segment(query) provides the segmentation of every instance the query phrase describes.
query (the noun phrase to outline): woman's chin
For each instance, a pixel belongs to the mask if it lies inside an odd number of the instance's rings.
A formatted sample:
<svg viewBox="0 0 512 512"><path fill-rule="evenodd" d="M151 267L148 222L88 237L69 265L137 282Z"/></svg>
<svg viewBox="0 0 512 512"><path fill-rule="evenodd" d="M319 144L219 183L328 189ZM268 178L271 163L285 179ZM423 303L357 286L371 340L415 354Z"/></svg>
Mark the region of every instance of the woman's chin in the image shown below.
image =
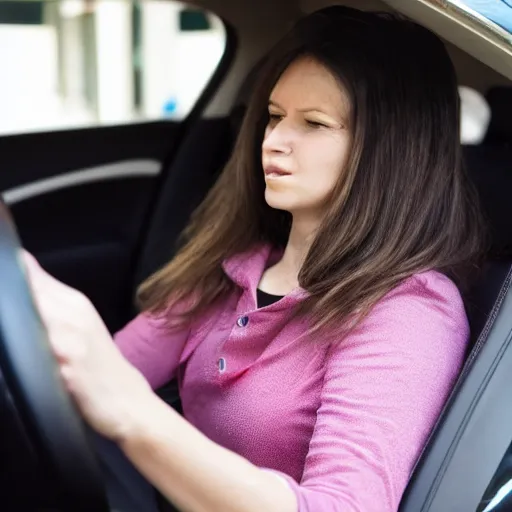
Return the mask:
<svg viewBox="0 0 512 512"><path fill-rule="evenodd" d="M265 199L267 203L271 208L281 210L290 211L292 206L289 201L286 201L284 197L280 194L265 192ZM281 197L277 196L281 195Z"/></svg>

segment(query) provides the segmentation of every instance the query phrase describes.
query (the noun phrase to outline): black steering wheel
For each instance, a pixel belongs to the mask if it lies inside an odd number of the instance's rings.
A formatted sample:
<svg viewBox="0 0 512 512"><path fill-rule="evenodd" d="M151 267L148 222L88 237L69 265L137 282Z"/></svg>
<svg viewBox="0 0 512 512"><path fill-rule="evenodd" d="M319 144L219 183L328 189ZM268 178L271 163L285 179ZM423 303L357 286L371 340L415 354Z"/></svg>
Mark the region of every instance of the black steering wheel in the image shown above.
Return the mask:
<svg viewBox="0 0 512 512"><path fill-rule="evenodd" d="M60 511L100 512L109 510L98 465L88 439L88 430L60 380L56 362L50 350L46 333L34 304L20 258L20 244L7 208L0 202L0 509L4 511Z"/></svg>

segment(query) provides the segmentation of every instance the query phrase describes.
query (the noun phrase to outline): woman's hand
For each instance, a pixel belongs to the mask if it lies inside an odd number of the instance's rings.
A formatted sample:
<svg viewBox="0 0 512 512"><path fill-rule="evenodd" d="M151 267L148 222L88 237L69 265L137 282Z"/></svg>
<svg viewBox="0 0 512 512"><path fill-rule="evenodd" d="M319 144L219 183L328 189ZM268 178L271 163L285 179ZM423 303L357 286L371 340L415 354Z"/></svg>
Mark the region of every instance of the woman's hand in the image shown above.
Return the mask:
<svg viewBox="0 0 512 512"><path fill-rule="evenodd" d="M114 440L120 440L144 418L146 404L150 403L154 395L144 377L121 354L99 315L88 299L78 291L60 282L45 272L33 257L23 250L23 257L35 302L47 331L52 350L57 360L64 384L74 398L86 421L102 435Z"/></svg>

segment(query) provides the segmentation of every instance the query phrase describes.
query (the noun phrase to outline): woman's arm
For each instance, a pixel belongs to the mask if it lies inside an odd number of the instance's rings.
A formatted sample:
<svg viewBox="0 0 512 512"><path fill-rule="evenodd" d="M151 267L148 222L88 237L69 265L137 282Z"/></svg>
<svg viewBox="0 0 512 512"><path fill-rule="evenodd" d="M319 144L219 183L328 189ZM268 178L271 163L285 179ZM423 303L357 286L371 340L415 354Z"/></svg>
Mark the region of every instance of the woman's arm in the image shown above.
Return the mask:
<svg viewBox="0 0 512 512"><path fill-rule="evenodd" d="M126 455L144 476L165 496L183 512L297 512L297 506L294 493L284 480L274 473L258 468L242 457L211 441L155 395L145 403L144 411L117 442Z"/></svg>
<svg viewBox="0 0 512 512"><path fill-rule="evenodd" d="M190 332L189 326L180 327L171 331L167 325L168 319L163 314L157 315L141 313L118 332L114 336L114 342L125 358L143 374L153 389L156 389L172 380L175 376L179 361ZM178 306L174 306L173 310L166 313L169 315L177 313Z"/></svg>

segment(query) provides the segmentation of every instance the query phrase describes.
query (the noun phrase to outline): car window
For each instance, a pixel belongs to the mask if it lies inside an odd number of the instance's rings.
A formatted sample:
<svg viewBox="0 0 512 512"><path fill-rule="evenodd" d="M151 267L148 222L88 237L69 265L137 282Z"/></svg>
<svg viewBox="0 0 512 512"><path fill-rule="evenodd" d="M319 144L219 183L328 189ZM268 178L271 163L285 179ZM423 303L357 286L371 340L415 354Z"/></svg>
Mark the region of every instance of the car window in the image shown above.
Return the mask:
<svg viewBox="0 0 512 512"><path fill-rule="evenodd" d="M506 512L512 509L512 443L506 452L484 494L476 512Z"/></svg>
<svg viewBox="0 0 512 512"><path fill-rule="evenodd" d="M512 34L512 0L461 0L459 1L454 1L451 3L460 3L471 9L490 21L500 26Z"/></svg>
<svg viewBox="0 0 512 512"><path fill-rule="evenodd" d="M183 119L191 110L218 65L226 47L226 32L222 21L211 13L174 1L146 0L66 0L52 1L15 0L0 2L0 67L2 74L0 85L0 134L133 122L158 119Z"/></svg>

